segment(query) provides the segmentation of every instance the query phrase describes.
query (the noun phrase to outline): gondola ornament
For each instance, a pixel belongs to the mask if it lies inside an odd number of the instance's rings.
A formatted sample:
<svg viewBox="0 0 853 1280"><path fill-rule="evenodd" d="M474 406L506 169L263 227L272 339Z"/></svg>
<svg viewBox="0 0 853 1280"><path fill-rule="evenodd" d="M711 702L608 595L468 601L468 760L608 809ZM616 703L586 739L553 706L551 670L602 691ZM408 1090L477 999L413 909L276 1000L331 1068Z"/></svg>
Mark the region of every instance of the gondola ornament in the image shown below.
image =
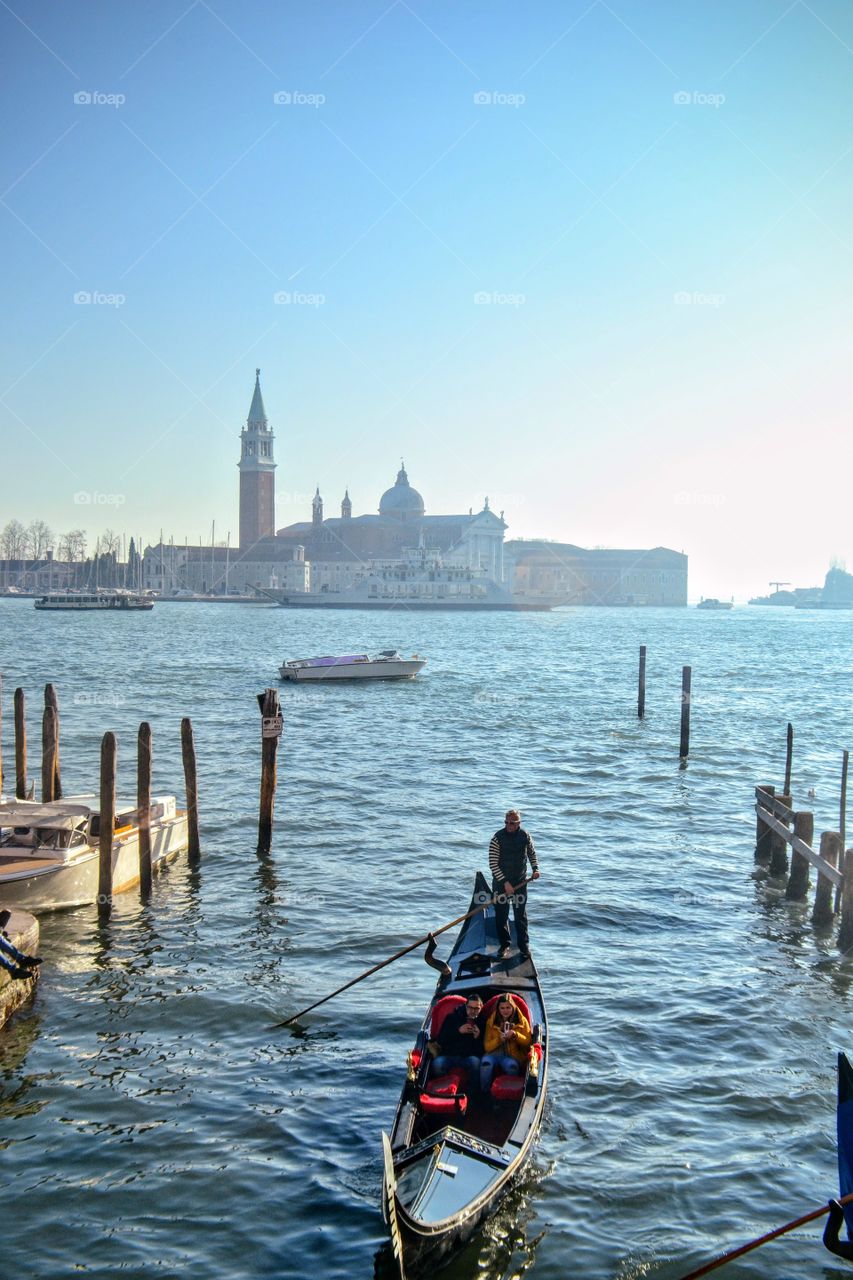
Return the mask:
<svg viewBox="0 0 853 1280"><path fill-rule="evenodd" d="M400 1280L406 1280L404 1260L403 1244L397 1217L396 1200L397 1181L394 1173L393 1158L389 1136L383 1131L382 1135L384 1164L384 1180L383 1187L386 1216L390 1232L393 1252L399 1274Z"/></svg>

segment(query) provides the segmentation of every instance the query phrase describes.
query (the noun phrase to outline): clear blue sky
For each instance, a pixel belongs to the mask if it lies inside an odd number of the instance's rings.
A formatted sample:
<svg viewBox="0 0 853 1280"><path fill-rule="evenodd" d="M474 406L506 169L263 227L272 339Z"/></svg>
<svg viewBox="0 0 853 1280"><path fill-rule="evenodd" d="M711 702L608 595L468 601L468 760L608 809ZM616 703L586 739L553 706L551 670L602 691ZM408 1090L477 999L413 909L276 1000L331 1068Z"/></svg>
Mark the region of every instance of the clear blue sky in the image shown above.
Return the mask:
<svg viewBox="0 0 853 1280"><path fill-rule="evenodd" d="M540 535L591 546L672 546L691 555L691 595L757 592L773 577L808 585L821 580L832 555L853 559L849 496L853 7L841 0L577 0L525 4L492 0L323 0L303 4L191 0L71 5L3 0L3 118L11 125L2 157L0 220L5 242L0 389L5 484L0 520L44 518L54 529L110 527L145 537L236 537L238 437L258 365L276 443L279 526L304 517L318 482L330 513L348 485L356 513L373 510L403 458L430 512L504 507L511 537Z"/></svg>

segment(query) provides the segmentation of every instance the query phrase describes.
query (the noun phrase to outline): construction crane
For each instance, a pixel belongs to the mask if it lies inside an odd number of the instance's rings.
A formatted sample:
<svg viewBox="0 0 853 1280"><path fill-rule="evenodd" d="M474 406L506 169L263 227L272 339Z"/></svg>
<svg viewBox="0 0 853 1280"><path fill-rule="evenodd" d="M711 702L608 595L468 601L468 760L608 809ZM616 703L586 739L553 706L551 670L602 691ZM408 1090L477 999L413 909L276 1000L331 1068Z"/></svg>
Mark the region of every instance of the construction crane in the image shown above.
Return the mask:
<svg viewBox="0 0 853 1280"><path fill-rule="evenodd" d="M782 587L792 585L788 582L778 582L772 581L768 584L772 587L778 592Z"/></svg>

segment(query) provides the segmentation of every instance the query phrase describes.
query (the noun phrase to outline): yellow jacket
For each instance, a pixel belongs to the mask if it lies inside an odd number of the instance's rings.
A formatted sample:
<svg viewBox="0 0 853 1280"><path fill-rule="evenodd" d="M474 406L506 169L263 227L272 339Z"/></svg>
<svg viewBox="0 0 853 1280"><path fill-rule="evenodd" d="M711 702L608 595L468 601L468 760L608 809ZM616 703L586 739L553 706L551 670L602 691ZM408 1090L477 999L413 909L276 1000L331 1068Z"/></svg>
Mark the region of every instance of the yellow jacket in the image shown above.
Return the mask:
<svg viewBox="0 0 853 1280"><path fill-rule="evenodd" d="M487 1020L482 1048L485 1055L499 1051L523 1064L527 1062L529 1051L532 1041L532 1033L529 1021L517 1006L513 1028L516 1034L512 1040L503 1041L501 1036L502 1020L499 1016L497 1005Z"/></svg>

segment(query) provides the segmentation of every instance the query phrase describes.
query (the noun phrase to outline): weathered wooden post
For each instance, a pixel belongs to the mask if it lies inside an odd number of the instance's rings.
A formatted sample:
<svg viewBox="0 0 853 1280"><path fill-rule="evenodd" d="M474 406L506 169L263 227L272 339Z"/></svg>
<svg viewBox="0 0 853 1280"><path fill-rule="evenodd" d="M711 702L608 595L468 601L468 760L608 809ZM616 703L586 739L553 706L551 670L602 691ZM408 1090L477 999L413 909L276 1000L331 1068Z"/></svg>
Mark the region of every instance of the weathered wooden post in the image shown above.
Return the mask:
<svg viewBox="0 0 853 1280"><path fill-rule="evenodd" d="M3 771L2 737L2 694L3 680L2 673L0 673L0 795L2 795Z"/></svg>
<svg viewBox="0 0 853 1280"><path fill-rule="evenodd" d="M112 903L113 870L112 859L115 824L116 766L117 746L115 734L108 732L103 735L101 748L100 775L99 856L98 908L100 915L109 915Z"/></svg>
<svg viewBox="0 0 853 1280"><path fill-rule="evenodd" d="M682 674L681 712L680 759L687 759L689 752L690 722L691 686L692 670L690 666L684 666Z"/></svg>
<svg viewBox="0 0 853 1280"><path fill-rule="evenodd" d="M786 899L793 901L803 900L807 897L809 885L809 860L794 848L791 858L791 871L786 890ZM804 811L794 813L794 835L811 847L814 833L814 818L812 813Z"/></svg>
<svg viewBox="0 0 853 1280"><path fill-rule="evenodd" d="M787 726L787 735L786 756L785 777L783 790L785 795L791 795L791 777L792 765L793 743L793 725L789 722Z"/></svg>
<svg viewBox="0 0 853 1280"><path fill-rule="evenodd" d="M818 925L823 925L831 922L833 915L833 885L831 881L819 872L814 906L812 916L813 924ZM825 832L821 834L819 855L832 866L838 867L841 845L839 832Z"/></svg>
<svg viewBox="0 0 853 1280"><path fill-rule="evenodd" d="M263 695L257 695L262 717L262 758L258 844L258 853L269 853L271 846L274 802L277 779L277 749L282 730L282 719L278 691L269 687Z"/></svg>
<svg viewBox="0 0 853 1280"><path fill-rule="evenodd" d="M839 947L845 952L853 946L853 849L847 849L844 856L843 872L844 876L842 900L842 917L838 940Z"/></svg>
<svg viewBox="0 0 853 1280"><path fill-rule="evenodd" d="M756 861L764 861L769 860L771 853L771 829L761 817L757 815L755 857ZM768 784L768 785L756 787L756 801L765 808L770 807L764 803L765 799L773 800L775 793L775 786Z"/></svg>
<svg viewBox="0 0 853 1280"><path fill-rule="evenodd" d="M138 736L137 769L137 797L139 844L139 866L140 892L145 898L150 894L152 882L150 814L151 794L152 736L150 723L142 722L139 727Z"/></svg>
<svg viewBox="0 0 853 1280"><path fill-rule="evenodd" d="M51 706L46 706L43 713L42 734L42 802L48 803L58 798L55 793L56 781L56 762L58 754L58 719L55 709Z"/></svg>
<svg viewBox="0 0 853 1280"><path fill-rule="evenodd" d="M44 693L45 708L52 708L55 714L56 724L56 732L55 774L52 799L57 800L62 798L61 776L60 769L60 722L57 693L55 687L52 683L46 683Z"/></svg>
<svg viewBox="0 0 853 1280"><path fill-rule="evenodd" d="M647 650L645 645L641 645L639 649L639 673L638 696L638 717L643 719L645 704L646 666L646 654Z"/></svg>
<svg viewBox="0 0 853 1280"><path fill-rule="evenodd" d="M771 831L770 847L771 851L769 872L770 876L781 876L787 873L788 867L787 842L783 836L774 831ZM776 798L776 804L790 811L792 800L790 795L786 794ZM785 817L777 808L774 812L774 816L786 826L790 826L790 813Z"/></svg>
<svg viewBox="0 0 853 1280"><path fill-rule="evenodd" d="M27 750L25 708L25 696L22 688L16 688L14 695L15 752L16 772L16 798L25 800L27 796Z"/></svg>
<svg viewBox="0 0 853 1280"><path fill-rule="evenodd" d="M843 847L846 843L846 808L849 755L848 750L843 750L841 783L839 828Z"/></svg>
<svg viewBox="0 0 853 1280"><path fill-rule="evenodd" d="M190 718L183 718L181 722L181 737L182 755L185 778L188 831L188 856L191 861L196 861L200 856L200 843L198 819L198 798L196 760L192 724Z"/></svg>

